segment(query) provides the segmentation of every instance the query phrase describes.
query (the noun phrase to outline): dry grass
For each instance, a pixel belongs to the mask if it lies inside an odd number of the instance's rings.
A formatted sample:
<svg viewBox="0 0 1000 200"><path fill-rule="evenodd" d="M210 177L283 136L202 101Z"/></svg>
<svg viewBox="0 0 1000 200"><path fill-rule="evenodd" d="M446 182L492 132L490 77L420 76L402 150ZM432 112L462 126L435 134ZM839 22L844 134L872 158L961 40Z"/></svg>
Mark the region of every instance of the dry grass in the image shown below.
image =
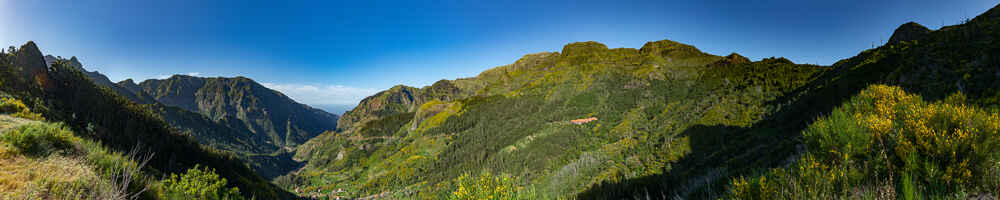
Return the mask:
<svg viewBox="0 0 1000 200"><path fill-rule="evenodd" d="M83 161L54 154L44 158L34 158L23 155L10 152L6 147L0 147L0 198L5 199L16 199L49 196L46 194L48 185L55 184L65 184L87 182L98 180L97 176L92 168L84 163Z"/></svg>
<svg viewBox="0 0 1000 200"><path fill-rule="evenodd" d="M13 117L7 114L0 114L0 133L3 133L10 129L22 124L29 122L33 121L31 120L21 118Z"/></svg>

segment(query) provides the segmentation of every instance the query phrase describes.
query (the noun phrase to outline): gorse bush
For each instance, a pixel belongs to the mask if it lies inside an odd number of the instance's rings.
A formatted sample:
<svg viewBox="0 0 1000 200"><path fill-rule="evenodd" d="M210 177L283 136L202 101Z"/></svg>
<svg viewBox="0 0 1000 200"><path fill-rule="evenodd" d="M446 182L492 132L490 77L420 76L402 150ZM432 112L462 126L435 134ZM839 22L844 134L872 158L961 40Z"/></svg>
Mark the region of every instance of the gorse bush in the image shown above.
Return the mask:
<svg viewBox="0 0 1000 200"><path fill-rule="evenodd" d="M9 113L16 117L24 118L28 119L37 120L42 120L44 119L40 114L31 112L23 102L17 99L4 97L5 98L0 98L0 113Z"/></svg>
<svg viewBox="0 0 1000 200"><path fill-rule="evenodd" d="M450 199L457 200L479 200L496 199L500 200L527 199L522 197L528 193L521 193L524 187L519 187L517 183L517 178L505 175L493 175L488 172L483 172L478 176L474 176L467 173L460 176L454 180L457 185L457 189L453 192Z"/></svg>
<svg viewBox="0 0 1000 200"><path fill-rule="evenodd" d="M31 123L25 125L19 126L4 134L0 134L0 140L12 150L16 152L46 155L56 150L66 148L69 144L73 133L60 123Z"/></svg>
<svg viewBox="0 0 1000 200"><path fill-rule="evenodd" d="M163 190L160 196L166 199L195 199L216 200L231 199L244 199L240 194L239 189L235 187L230 188L226 187L228 181L216 174L214 169L206 167L195 166L182 175L173 174L167 179L162 182L163 186Z"/></svg>
<svg viewBox="0 0 1000 200"><path fill-rule="evenodd" d="M908 94L896 86L874 85L863 91L849 102L833 111L830 116L821 118L804 131L803 138L808 150L790 169L776 169L756 178L739 178L732 181L732 198L743 199L865 197L887 197L920 198L926 196L937 198L966 193L993 192L1000 186L997 162L1000 158L1000 118L997 113L988 113L979 108L965 104L964 95L957 93L943 101L931 103L923 100L920 96Z"/></svg>

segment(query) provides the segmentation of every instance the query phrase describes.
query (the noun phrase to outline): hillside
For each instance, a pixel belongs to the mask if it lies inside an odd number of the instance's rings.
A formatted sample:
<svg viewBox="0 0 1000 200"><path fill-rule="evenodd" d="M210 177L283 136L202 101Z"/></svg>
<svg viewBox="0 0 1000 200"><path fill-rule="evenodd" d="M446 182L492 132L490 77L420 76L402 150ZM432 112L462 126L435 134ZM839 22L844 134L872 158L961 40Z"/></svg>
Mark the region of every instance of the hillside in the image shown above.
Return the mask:
<svg viewBox="0 0 1000 200"><path fill-rule="evenodd" d="M128 81L123 82L125 88L131 88L135 91L141 91L151 96L157 101L169 106L174 106L189 111L199 113L208 117L214 121L236 129L246 130L254 134L268 138L268 143L281 147L288 146L292 147L302 143L324 131L337 129L338 116L297 102L278 92L267 88L250 79L244 77L228 78L205 78L180 75L175 75L167 79L161 80L153 79L144 81L135 86Z"/></svg>
<svg viewBox="0 0 1000 200"><path fill-rule="evenodd" d="M131 79L116 83L111 82L105 75L95 71L86 71L82 63L75 57L68 59L49 55L44 57L48 66L60 60L67 65L81 71L96 85L109 88L117 94L139 104L144 104L164 118L170 124L193 136L202 144L218 149L244 153L269 153L277 150L278 146L268 143L268 138L253 134L247 130L235 129L223 124L217 123L206 117L197 113L161 104L154 99L148 94L140 90L136 90L130 85Z"/></svg>
<svg viewBox="0 0 1000 200"><path fill-rule="evenodd" d="M18 48L13 48L0 54L0 92L14 98L24 100L24 106L53 122L61 122L78 137L96 142L93 146L120 153L138 149L139 153L154 155L142 171L159 180L166 180L170 174L184 174L193 170L199 174L206 170L218 172L218 176L230 181L221 183L227 188L240 188L242 196L270 199L286 199L292 196L254 173L234 155L203 147L189 136L170 126L149 106L143 106L117 94L107 87L98 86L83 71L62 61L58 61L48 67L38 47L32 41Z"/></svg>
<svg viewBox="0 0 1000 200"><path fill-rule="evenodd" d="M748 198L757 199L808 197L820 198L851 197L845 191L857 191L865 197L884 190L900 194L917 190L935 197L995 191L974 185L989 180L960 182L959 186L941 187L948 178L917 180L913 176L939 177L926 171L885 175L878 166L856 170L876 175L858 174L820 196L770 190L765 177L787 177L781 170L795 166L804 155L825 155L810 143L810 123L827 115L872 84L893 85L933 103L959 92L964 96L962 103L983 109L969 112L988 117L996 114L1000 97L1000 56L997 42L1000 6L962 24L931 31L915 23L904 24L892 35L890 43L827 66L801 65L780 57L751 61L739 55L719 56L704 53L692 46L667 40L646 43L641 49L611 48L596 42L569 43L561 51L527 55L512 64L488 70L473 78L440 81L425 88L398 86L365 99L341 118L339 131L325 133L298 147L295 158L309 162L304 168L277 180L292 186L306 195L335 197L460 198L486 194L525 199L577 198L582 199ZM964 177L981 177L997 167L979 164L999 161L995 153L997 146L987 145L959 156L975 156L974 169ZM939 146L913 150L920 159L954 158L928 153L947 149ZM976 128L972 135L996 135L996 129ZM894 160L889 168L913 168L908 162ZM956 169L959 163L947 162L936 164L941 169ZM858 163L872 161L875 157L853 154ZM819 157L826 167L840 162ZM593 117L597 120L579 124L569 122ZM830 172L821 170L803 172L824 174Z"/></svg>

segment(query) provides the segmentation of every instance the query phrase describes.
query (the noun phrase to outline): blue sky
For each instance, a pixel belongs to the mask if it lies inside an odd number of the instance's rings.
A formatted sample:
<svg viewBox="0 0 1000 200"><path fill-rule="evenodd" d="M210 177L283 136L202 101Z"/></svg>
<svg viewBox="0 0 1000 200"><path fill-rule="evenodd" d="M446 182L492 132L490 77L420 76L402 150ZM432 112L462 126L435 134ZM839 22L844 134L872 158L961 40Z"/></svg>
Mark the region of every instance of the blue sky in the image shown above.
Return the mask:
<svg viewBox="0 0 1000 200"><path fill-rule="evenodd" d="M0 41L7 45L19 45L29 40L35 40L46 54L79 57L87 69L100 71L115 81L131 78L141 80L176 74L189 74L201 76L247 76L311 105L354 104L363 97L398 84L425 86L438 80L475 76L482 70L511 63L524 54L560 50L564 44L577 41L597 41L612 47L637 48L649 41L668 39L694 45L704 51L719 55L736 52L755 60L773 56L783 56L800 63L829 64L886 41L898 24L914 21L934 29L973 17L996 5L994 0L904 0L884 1L854 0L822 1L802 0L719 1L713 0L691 1L447 1L213 1L183 0L165 1L97 0L34 1L0 0Z"/></svg>

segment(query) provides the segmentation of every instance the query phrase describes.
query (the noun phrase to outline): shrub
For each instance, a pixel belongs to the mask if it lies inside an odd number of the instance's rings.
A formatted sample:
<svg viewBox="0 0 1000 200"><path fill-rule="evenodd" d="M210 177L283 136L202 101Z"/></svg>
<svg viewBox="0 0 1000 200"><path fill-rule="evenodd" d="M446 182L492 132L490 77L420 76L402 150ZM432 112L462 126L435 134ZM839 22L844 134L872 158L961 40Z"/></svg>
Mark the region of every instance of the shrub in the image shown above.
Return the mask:
<svg viewBox="0 0 1000 200"><path fill-rule="evenodd" d="M1000 118L997 113L988 113L974 106L965 105L961 94L956 94L940 102L924 102L920 96L908 94L898 87L881 85L874 85L865 90L827 117L821 118L804 131L803 138L809 151L789 169L774 169L757 178L739 178L732 181L733 192L730 197L737 199L810 198L827 199L855 195L886 197L923 198L951 197L965 193L984 192L993 192L998 186L997 162L1000 158L1000 139L997 134L1000 127ZM783 188L781 193L773 188Z"/></svg>
<svg viewBox="0 0 1000 200"><path fill-rule="evenodd" d="M487 172L483 172L478 177L474 177L467 173L455 179L458 187L452 194L451 199L458 200L489 199L519 199L518 194L521 188L517 186L515 179L509 176L503 175L499 176L495 176Z"/></svg>
<svg viewBox="0 0 1000 200"><path fill-rule="evenodd" d="M40 114L31 112L23 102L17 99L5 97L0 99L0 113L11 113L13 116L23 118L35 120L45 120Z"/></svg>
<svg viewBox="0 0 1000 200"><path fill-rule="evenodd" d="M233 199L243 199L237 187L227 188L227 180L215 173L215 170L207 167L201 168L199 164L195 166L182 175L172 174L168 179L163 181L163 190L160 196L166 199L203 199L210 200Z"/></svg>
<svg viewBox="0 0 1000 200"><path fill-rule="evenodd" d="M5 134L0 135L0 141L2 141L15 152L26 153L30 153L42 155L47 155L53 151L67 147L72 137L72 132L60 123L31 123L19 126L10 131Z"/></svg>

